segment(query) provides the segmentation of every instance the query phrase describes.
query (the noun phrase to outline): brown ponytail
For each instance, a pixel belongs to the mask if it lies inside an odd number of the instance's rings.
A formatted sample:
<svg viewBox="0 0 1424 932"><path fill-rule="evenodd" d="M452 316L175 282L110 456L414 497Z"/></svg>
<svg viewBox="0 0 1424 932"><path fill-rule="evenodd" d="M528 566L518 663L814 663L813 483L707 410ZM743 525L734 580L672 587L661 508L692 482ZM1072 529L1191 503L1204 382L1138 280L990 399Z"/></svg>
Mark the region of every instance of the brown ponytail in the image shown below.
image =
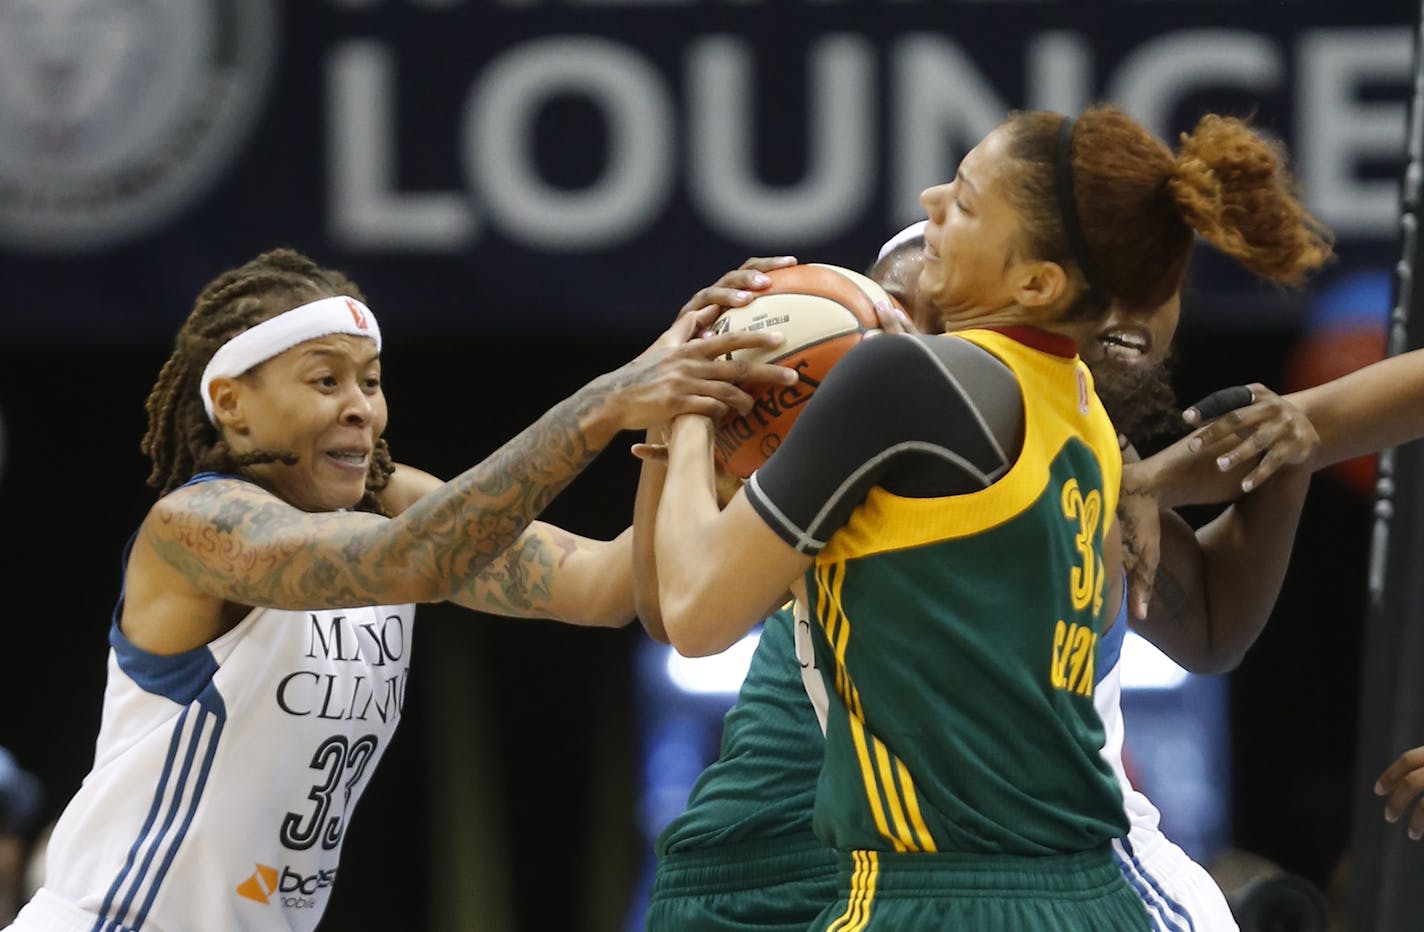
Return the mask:
<svg viewBox="0 0 1424 932"><path fill-rule="evenodd" d="M1010 153L1024 164L1010 191L1011 200L1025 218L1027 255L1061 263L1068 269L1077 295L1066 316L1081 319L1100 319L1112 300L1130 309L1152 309L1164 303L1183 286L1195 232L1260 276L1282 284L1296 284L1331 258L1330 234L1293 195L1282 149L1238 119L1209 115L1183 141L1179 156L1119 109L1099 105L1086 111L1073 125L1070 152L1075 204L1083 242L1096 268L1093 291L1071 255L1055 182L1055 139L1065 117L1043 111L1014 113L1009 120Z"/></svg>
<svg viewBox="0 0 1424 932"><path fill-rule="evenodd" d="M1306 210L1292 192L1282 145L1254 131L1239 119L1209 114L1201 119L1191 134L1181 134L1181 146L1167 187L1187 223L1208 242L1265 279L1288 285L1299 284L1309 273L1330 259L1332 238L1328 230Z"/></svg>

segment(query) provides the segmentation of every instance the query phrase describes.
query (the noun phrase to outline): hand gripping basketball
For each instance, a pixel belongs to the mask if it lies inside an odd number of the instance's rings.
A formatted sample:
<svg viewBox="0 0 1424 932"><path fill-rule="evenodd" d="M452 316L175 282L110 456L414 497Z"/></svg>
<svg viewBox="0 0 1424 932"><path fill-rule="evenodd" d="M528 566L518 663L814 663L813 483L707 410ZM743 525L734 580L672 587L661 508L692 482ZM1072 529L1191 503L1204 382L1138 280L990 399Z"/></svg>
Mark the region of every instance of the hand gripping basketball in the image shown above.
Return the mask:
<svg viewBox="0 0 1424 932"><path fill-rule="evenodd" d="M763 349L745 349L731 353L732 358L749 362L772 363L797 373L793 384L766 383L751 390L751 406L737 409L720 420L715 438L716 461L740 478L745 479L775 451L807 402L836 361L881 327L876 305L893 306L891 298L873 280L847 269L819 263L769 270L770 285L746 305L726 310L712 327L719 334L778 332L785 335L784 344Z"/></svg>
<svg viewBox="0 0 1424 932"><path fill-rule="evenodd" d="M679 318L657 341L632 362L602 378L604 403L611 405L618 429L643 429L660 424L682 414L700 414L717 420L734 411L749 411L754 400L740 385L756 386L766 383L783 387L795 382L795 374L761 360L739 358L736 353L769 351L784 341L784 336L775 332L742 332L718 334L705 338L699 338L721 309L709 307Z"/></svg>

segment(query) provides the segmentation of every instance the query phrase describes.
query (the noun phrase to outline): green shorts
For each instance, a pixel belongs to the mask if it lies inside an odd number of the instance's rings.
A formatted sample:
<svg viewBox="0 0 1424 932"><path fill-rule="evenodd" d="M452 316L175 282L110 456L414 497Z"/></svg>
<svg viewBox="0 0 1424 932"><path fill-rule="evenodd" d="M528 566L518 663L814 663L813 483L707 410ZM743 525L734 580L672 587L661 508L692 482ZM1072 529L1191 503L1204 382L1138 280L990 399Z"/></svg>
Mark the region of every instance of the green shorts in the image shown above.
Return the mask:
<svg viewBox="0 0 1424 932"><path fill-rule="evenodd" d="M722 846L705 851L672 853L659 860L645 923L646 932L803 932L836 896L838 869L837 855L813 836L793 836L783 840L765 840Z"/></svg>
<svg viewBox="0 0 1424 932"><path fill-rule="evenodd" d="M836 903L822 912L810 929L832 932L953 929L957 932L1148 932L1150 924L1142 903L1123 877L1106 846L1099 851L1037 857L967 854L903 854L872 851L842 853Z"/></svg>

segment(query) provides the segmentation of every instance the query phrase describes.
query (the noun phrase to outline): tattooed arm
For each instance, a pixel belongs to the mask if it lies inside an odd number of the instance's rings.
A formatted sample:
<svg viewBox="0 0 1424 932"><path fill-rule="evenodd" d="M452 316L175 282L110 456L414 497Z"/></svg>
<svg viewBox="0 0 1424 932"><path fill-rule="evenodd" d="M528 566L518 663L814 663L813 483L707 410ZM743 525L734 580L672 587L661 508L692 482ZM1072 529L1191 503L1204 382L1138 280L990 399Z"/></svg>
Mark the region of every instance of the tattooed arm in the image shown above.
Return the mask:
<svg viewBox="0 0 1424 932"><path fill-rule="evenodd" d="M513 617L551 619L578 625L621 627L633 620L632 561L632 529L627 529L611 542L580 537L549 524L535 521L515 542L451 597L455 603L482 612Z"/></svg>
<svg viewBox="0 0 1424 932"><path fill-rule="evenodd" d="M1161 552L1146 618L1129 617L1130 625L1185 669L1195 673L1215 674L1233 670L1263 630L1282 585L1309 480L1309 471L1298 468L1283 469L1257 491L1234 502L1222 514L1195 532L1175 511L1161 511ZM1131 537L1130 519L1124 519L1124 535Z"/></svg>
<svg viewBox="0 0 1424 932"><path fill-rule="evenodd" d="M620 430L644 427L690 411L718 418L731 407L746 411L751 400L734 382L771 381L784 384L795 373L775 365L753 365L725 358L734 348L775 346L782 339L778 333L729 333L689 342L708 321L689 314L635 361L584 386L484 461L419 500L393 519L349 512L304 513L247 481L217 480L183 488L159 500L143 523L130 562L122 627L139 646L167 653L204 644L223 629L225 605L258 606L299 610L449 599L518 539L532 520Z"/></svg>
<svg viewBox="0 0 1424 932"><path fill-rule="evenodd" d="M507 548L450 598L455 603L480 612L514 617L552 619L579 625L623 626L633 619L632 564L632 540L630 530L611 541L590 539L536 520ZM388 514L398 514L444 484L437 476L399 463L379 499Z"/></svg>

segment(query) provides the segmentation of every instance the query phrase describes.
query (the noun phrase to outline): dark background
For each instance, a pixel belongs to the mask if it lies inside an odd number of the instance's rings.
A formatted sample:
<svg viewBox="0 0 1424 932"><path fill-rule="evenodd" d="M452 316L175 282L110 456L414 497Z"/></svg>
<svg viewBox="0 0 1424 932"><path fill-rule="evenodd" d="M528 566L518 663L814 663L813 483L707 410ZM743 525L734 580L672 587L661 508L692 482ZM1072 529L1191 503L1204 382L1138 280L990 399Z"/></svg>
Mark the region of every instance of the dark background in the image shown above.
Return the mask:
<svg viewBox="0 0 1424 932"><path fill-rule="evenodd" d="M85 245L81 209L70 235L39 236L4 186L28 170L41 188L66 182L63 152L45 160L0 141L0 414L5 428L0 493L10 673L0 683L0 741L45 782L53 816L88 770L98 725L110 613L119 587L119 550L152 501L137 443L144 430L143 403L175 331L205 280L270 246L291 245L353 274L385 329L391 448L398 459L449 476L474 463L582 383L639 353L689 294L750 254L784 253L861 268L886 236L915 214L891 182L898 151L891 76L907 35L952 41L1008 106L1024 106L1031 43L1048 33L1072 35L1092 54L1084 99L1100 97L1126 59L1158 39L1213 26L1260 39L1281 61L1280 81L1266 92L1207 78L1171 103L1168 130L1186 129L1204 108L1250 112L1300 152L1304 47L1315 32L1381 26L1405 36L1407 11L1397 3L1166 2L1046 2L652 4L296 3L276 5L268 48L274 67L242 132L206 182L170 208L145 210L136 230ZM326 929L411 928L616 929L645 851L634 821L639 770L632 672L640 631L592 631L423 607L404 724L353 821ZM491 193L465 181L457 138L495 63L551 36L603 37L648 64L674 105L669 189L629 233L578 246L540 245L513 220L488 217L474 238L357 241L337 231L331 178L334 149L370 145L370 137L333 138L332 64L356 42L384 49L394 63L396 188L489 204ZM1329 473L1314 481L1286 586L1266 635L1231 679L1235 842L1327 886L1347 838L1370 500L1363 484ZM731 232L689 193L696 158L686 95L689 48L711 34L744 41L755 59L750 143L763 185L792 186L810 163L805 55L819 36L848 31L867 42L876 81L867 201L777 240ZM1388 270L1398 254L1391 218L1341 224L1340 262L1307 291L1293 295L1255 286L1203 255L1179 332L1176 385L1184 402L1226 384L1255 381L1286 388L1351 367L1346 345L1382 332L1383 306L1330 315L1317 297L1355 272ZM599 110L575 93L554 96L539 112L530 162L554 191L593 185L614 158ZM636 471L623 437L544 516L586 536L613 536L629 521ZM1401 145L1406 77L1386 70L1348 92L1367 105L1398 111ZM949 120L935 138L948 171L978 133ZM1396 178L1403 157L1355 164L1357 180ZM230 17L237 7L213 0L205 6ZM125 6L156 17L161 3Z"/></svg>

